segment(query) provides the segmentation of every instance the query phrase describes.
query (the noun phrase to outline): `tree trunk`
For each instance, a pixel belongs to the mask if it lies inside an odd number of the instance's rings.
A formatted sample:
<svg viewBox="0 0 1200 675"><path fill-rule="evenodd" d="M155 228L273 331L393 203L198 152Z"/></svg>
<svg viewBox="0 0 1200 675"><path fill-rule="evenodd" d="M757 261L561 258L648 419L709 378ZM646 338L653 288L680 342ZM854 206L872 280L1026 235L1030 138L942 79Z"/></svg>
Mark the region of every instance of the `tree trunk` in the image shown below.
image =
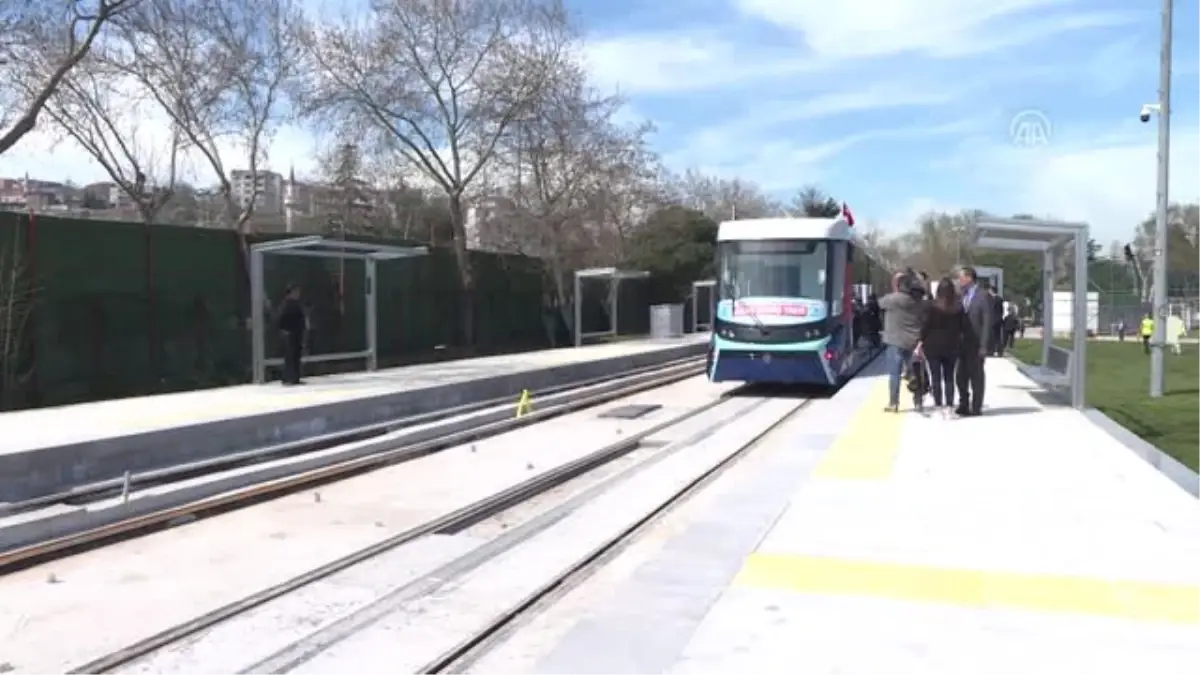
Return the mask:
<svg viewBox="0 0 1200 675"><path fill-rule="evenodd" d="M453 194L449 196L449 203L455 256L460 279L462 293L461 312L461 335L464 347L469 348L474 346L475 336L475 279L467 245L467 236L461 195Z"/></svg>

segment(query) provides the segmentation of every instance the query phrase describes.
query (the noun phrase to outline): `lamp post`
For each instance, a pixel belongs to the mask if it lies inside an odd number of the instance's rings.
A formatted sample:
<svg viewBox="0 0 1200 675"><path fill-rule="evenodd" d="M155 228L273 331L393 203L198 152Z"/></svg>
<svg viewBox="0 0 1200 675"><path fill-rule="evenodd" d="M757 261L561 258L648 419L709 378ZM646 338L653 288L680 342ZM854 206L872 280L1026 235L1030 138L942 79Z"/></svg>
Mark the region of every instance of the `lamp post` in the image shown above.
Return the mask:
<svg viewBox="0 0 1200 675"><path fill-rule="evenodd" d="M1159 90L1157 106L1152 106L1158 114L1158 134L1155 243L1154 250L1152 315L1155 320L1152 342L1150 384L1150 397L1156 398L1164 395L1165 371L1164 366L1168 311L1167 275L1168 217L1169 150L1170 140L1170 102L1173 10L1173 0L1163 0Z"/></svg>

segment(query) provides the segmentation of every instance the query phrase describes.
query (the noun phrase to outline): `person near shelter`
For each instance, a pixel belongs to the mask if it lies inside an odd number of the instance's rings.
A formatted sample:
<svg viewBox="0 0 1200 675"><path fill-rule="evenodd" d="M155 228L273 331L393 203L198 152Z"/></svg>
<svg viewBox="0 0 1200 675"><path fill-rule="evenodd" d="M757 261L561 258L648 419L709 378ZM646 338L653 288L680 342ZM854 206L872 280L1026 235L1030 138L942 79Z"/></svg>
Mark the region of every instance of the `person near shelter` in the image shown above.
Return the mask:
<svg viewBox="0 0 1200 675"><path fill-rule="evenodd" d="M1003 332L1004 342L1004 347L1010 350L1014 348L1016 336L1021 323L1015 306L1010 305L1007 314L1004 318Z"/></svg>
<svg viewBox="0 0 1200 675"><path fill-rule="evenodd" d="M300 300L301 291L298 285L288 285L277 316L278 327L283 338L283 371L282 384L287 385L301 385L302 358L305 333L307 329L307 317Z"/></svg>
<svg viewBox="0 0 1200 675"><path fill-rule="evenodd" d="M1177 315L1173 314L1168 317L1166 324L1166 340L1171 349L1172 353L1177 355L1182 353L1181 340L1186 334L1186 329L1182 318Z"/></svg>
<svg viewBox="0 0 1200 675"><path fill-rule="evenodd" d="M982 414L986 381L985 372L985 359L990 351L993 324L992 315L993 304L987 292L980 289L976 271L971 267L963 267L960 274L961 301L964 313L963 334L958 361L956 365L956 379L958 387L958 405L955 411L959 416L977 416Z"/></svg>
<svg viewBox="0 0 1200 675"><path fill-rule="evenodd" d="M991 318L992 322L991 331L991 355L1002 357L1004 353L1005 342L1003 325L1005 316L1004 301L995 288L986 283L985 285L991 304Z"/></svg>
<svg viewBox="0 0 1200 675"><path fill-rule="evenodd" d="M1140 334L1143 346L1143 350L1145 354L1150 354L1150 343L1154 333L1155 327L1155 321L1150 313L1146 313L1141 321L1140 330Z"/></svg>
<svg viewBox="0 0 1200 675"><path fill-rule="evenodd" d="M954 408L955 374L956 363L959 357L963 335L965 316L961 301L950 278L946 277L937 286L936 295L929 308L922 326L917 350L923 355L930 372L932 395L935 407L940 408L944 417L949 417Z"/></svg>
<svg viewBox="0 0 1200 675"><path fill-rule="evenodd" d="M879 300L879 306L883 311L883 322L882 341L886 349L886 359L888 371L889 397L886 412L898 412L901 380L905 370L911 363L914 351L919 340L927 306L924 300L925 291L916 275L910 271L893 276L893 291ZM920 408L920 400L916 399L913 404Z"/></svg>
<svg viewBox="0 0 1200 675"><path fill-rule="evenodd" d="M870 343L873 348L879 348L882 343L882 330L883 326L882 313L877 295L873 291L869 294L866 306L866 330Z"/></svg>

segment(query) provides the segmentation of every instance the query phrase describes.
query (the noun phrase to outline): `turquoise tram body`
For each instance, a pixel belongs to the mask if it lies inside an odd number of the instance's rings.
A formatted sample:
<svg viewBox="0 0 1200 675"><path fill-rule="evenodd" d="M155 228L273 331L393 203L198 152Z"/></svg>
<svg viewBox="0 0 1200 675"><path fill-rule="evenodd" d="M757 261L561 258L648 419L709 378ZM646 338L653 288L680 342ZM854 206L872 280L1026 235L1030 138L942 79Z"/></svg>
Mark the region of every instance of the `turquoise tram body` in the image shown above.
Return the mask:
<svg viewBox="0 0 1200 675"><path fill-rule="evenodd" d="M786 218L738 220L721 223L718 233L716 308L708 357L708 373L710 381L837 386L852 376L878 352L878 313L873 296L885 292L890 287L890 272L855 235L851 215L846 211L834 218Z"/></svg>

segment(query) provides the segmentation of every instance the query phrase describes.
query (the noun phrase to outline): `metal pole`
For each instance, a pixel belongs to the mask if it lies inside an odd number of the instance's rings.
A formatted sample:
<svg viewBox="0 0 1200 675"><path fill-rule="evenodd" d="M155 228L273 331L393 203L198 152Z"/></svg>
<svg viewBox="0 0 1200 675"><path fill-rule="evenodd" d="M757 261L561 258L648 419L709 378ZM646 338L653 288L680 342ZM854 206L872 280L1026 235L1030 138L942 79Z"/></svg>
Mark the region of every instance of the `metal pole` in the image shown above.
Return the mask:
<svg viewBox="0 0 1200 675"><path fill-rule="evenodd" d="M1165 387L1164 352L1165 348L1168 312L1167 268L1169 183L1170 109L1173 4L1173 0L1163 0L1162 17L1162 39L1160 65L1158 149L1156 223L1153 278L1153 313L1155 324L1152 342L1150 384L1150 397L1155 398L1163 396Z"/></svg>
<svg viewBox="0 0 1200 675"><path fill-rule="evenodd" d="M698 315L699 301L699 282L693 282L691 303L692 307L692 316L693 320L691 333L699 332L699 326L700 324Z"/></svg>
<svg viewBox="0 0 1200 675"><path fill-rule="evenodd" d="M1043 254L1043 308L1042 315L1043 330L1042 363L1043 367L1048 363L1050 349L1053 340L1054 290L1055 266L1055 254L1053 248L1047 248Z"/></svg>
<svg viewBox="0 0 1200 675"><path fill-rule="evenodd" d="M1070 379L1071 385L1071 405L1078 410L1083 410L1086 404L1086 364L1089 294L1087 255L1088 251L1088 231L1084 230L1076 233L1074 245L1075 271L1073 301L1073 338Z"/></svg>
<svg viewBox="0 0 1200 675"><path fill-rule="evenodd" d="M619 336L618 324L619 306L619 293L621 280L620 276L615 276L610 280L611 288L610 310L611 312L610 330L611 334L614 339Z"/></svg>
<svg viewBox="0 0 1200 675"><path fill-rule="evenodd" d="M252 381L256 384L263 384L265 380L265 343L264 316L265 310L263 260L264 253L252 250L250 256L251 314L252 366Z"/></svg>
<svg viewBox="0 0 1200 675"><path fill-rule="evenodd" d="M578 272L574 272L573 304L574 324L573 328L575 338L574 342L576 347L580 347L582 344L581 319L582 321L581 298L581 278Z"/></svg>
<svg viewBox="0 0 1200 675"><path fill-rule="evenodd" d="M366 339L368 353L366 367L366 371L376 371L378 367L378 339L376 282L377 276L377 261L373 258L367 257L364 262L365 287Z"/></svg>

